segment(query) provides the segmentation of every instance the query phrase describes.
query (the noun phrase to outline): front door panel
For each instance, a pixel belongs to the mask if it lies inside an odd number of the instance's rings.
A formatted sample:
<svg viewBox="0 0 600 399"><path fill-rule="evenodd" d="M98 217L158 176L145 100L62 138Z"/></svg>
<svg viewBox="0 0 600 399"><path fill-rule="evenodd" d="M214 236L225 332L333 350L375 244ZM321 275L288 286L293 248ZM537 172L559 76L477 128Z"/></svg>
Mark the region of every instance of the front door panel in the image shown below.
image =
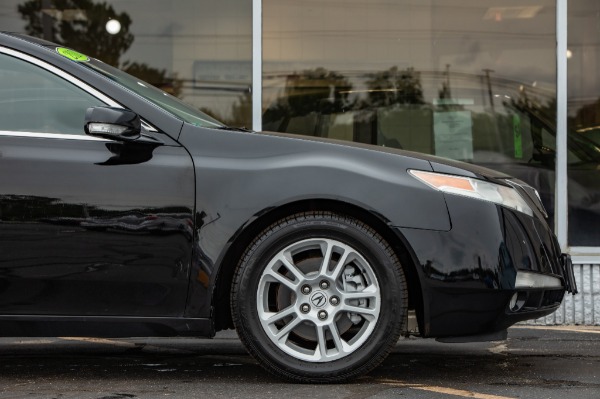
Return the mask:
<svg viewBox="0 0 600 399"><path fill-rule="evenodd" d="M155 132L145 132L160 140L163 144L121 143L87 136L83 130L87 107L119 104L61 70L42 61L10 49L0 48L0 315L91 315L176 316L184 313L192 243L192 215L194 200L194 178L191 158L185 149L166 135Z"/></svg>
<svg viewBox="0 0 600 399"><path fill-rule="evenodd" d="M183 314L191 252L193 202L194 198L192 161L182 147L170 146L130 148L124 144L80 138L12 137L6 133L0 139L0 314L105 315L169 316Z"/></svg>

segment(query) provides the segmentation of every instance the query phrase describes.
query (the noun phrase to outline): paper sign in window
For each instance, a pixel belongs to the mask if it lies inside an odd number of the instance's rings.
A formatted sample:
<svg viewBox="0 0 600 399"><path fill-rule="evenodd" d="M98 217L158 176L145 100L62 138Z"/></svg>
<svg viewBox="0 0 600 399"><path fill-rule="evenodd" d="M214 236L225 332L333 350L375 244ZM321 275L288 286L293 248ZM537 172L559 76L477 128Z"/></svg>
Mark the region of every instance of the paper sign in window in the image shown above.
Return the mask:
<svg viewBox="0 0 600 399"><path fill-rule="evenodd" d="M443 112L434 112L434 125L435 155L458 160L473 160L473 145L471 111L445 111Z"/></svg>

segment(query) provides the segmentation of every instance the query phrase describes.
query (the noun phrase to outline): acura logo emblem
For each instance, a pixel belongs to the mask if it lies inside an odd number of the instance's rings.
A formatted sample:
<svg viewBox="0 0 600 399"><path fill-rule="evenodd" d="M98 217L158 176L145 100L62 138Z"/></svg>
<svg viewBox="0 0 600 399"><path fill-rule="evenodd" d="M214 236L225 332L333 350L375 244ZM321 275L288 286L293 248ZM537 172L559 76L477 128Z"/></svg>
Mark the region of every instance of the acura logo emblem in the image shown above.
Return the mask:
<svg viewBox="0 0 600 399"><path fill-rule="evenodd" d="M327 301L327 299L324 293L320 292L316 292L316 293L312 295L310 299L312 304L316 307L319 308L323 306Z"/></svg>

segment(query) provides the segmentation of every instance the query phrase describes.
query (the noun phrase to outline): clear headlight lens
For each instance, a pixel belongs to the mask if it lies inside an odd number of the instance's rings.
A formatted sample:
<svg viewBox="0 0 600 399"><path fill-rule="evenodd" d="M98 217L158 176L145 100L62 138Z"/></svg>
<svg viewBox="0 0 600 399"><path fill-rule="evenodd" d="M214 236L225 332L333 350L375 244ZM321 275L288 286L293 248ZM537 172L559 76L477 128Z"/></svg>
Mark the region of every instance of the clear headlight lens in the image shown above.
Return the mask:
<svg viewBox="0 0 600 399"><path fill-rule="evenodd" d="M419 180L433 188L447 193L465 196L492 202L511 208L533 217L532 210L517 191L512 188L480 180L466 177L438 173L415 170L409 170L409 173Z"/></svg>

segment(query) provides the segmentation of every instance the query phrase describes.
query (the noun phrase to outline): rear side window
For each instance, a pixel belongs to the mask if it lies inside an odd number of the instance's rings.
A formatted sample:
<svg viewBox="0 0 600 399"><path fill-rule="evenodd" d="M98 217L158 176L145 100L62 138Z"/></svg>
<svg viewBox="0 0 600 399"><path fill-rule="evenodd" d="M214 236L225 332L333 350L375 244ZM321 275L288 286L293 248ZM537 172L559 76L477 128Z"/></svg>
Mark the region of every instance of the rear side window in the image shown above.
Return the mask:
<svg viewBox="0 0 600 399"><path fill-rule="evenodd" d="M4 54L0 54L0 131L36 132L67 134L85 134L83 129L85 112L88 107L105 105L100 100L58 76L40 67L23 60Z"/></svg>

